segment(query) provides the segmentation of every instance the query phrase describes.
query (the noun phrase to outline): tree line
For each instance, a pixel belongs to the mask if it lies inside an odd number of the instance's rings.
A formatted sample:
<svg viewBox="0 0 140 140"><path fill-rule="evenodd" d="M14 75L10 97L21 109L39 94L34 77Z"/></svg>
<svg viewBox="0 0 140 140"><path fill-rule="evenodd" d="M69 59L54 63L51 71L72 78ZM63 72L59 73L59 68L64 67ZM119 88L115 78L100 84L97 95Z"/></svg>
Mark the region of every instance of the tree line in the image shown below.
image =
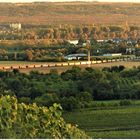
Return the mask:
<svg viewBox="0 0 140 140"><path fill-rule="evenodd" d="M140 27L138 26L129 26L127 22L123 25L111 25L113 26L105 25L85 25L81 26L67 25L55 27L50 27L42 28L38 27L32 28L24 28L21 30L6 30L0 32L0 40L42 40L40 39L50 40L51 42L52 43L60 39L65 40L71 40L78 39L82 37L87 38L85 39L93 38L97 40L103 39L107 39L120 38L125 39L130 38L135 39L139 38L140 34Z"/></svg>
<svg viewBox="0 0 140 140"><path fill-rule="evenodd" d="M86 68L85 70L82 70L78 67L73 67L72 69L65 72L60 75L53 69L50 74L44 74L36 72L31 72L28 76L27 74L19 73L17 69L12 72L0 72L0 93L4 95L16 95L19 101L19 102L30 103L36 102L39 105L45 106L49 106L55 103L60 103L65 110L72 110L77 108L81 108L90 107L91 103L95 100L107 100L130 99L140 99L139 90L139 81L140 67L131 69L125 69L124 66L114 66L110 68L103 68L102 70L90 68Z"/></svg>
<svg viewBox="0 0 140 140"><path fill-rule="evenodd" d="M59 43L55 44L49 44L49 45L45 42L44 41L38 42L33 41L21 42L0 42L0 60L7 60L11 61L15 60L20 61L40 61L45 62L49 61L62 62L67 61L63 58L67 55L71 54L82 53L87 54L87 47L82 45L84 43L86 43L87 39L83 38L80 38L78 41L78 45L76 46L65 40L62 41L62 39ZM136 55L140 55L140 40L139 40L132 42L131 43L126 40L125 40L118 42L114 42L110 40L109 40L105 42L99 42L96 40L92 38L93 39L90 39L91 48L90 53L91 51L91 56L102 56L103 54L112 53L121 53L124 55L128 55L132 54ZM87 59L86 57L84 58L82 58L82 60Z"/></svg>

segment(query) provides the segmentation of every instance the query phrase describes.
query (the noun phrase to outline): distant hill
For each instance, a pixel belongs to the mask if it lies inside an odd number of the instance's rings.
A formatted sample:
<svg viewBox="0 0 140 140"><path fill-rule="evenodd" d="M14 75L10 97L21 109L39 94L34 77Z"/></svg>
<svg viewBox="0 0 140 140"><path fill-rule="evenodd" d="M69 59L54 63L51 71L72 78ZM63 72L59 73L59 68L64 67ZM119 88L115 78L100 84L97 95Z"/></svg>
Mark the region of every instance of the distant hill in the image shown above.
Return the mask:
<svg viewBox="0 0 140 140"><path fill-rule="evenodd" d="M78 24L76 25L83 24L121 24L125 22L126 20L130 24L134 24L139 25L140 23L140 4L136 3L108 3L88 2L63 2L59 3L43 2L38 2L34 3L22 3L24 4L19 3L15 4L11 3L0 3L0 23L18 22L32 24L48 24L54 25L67 24Z"/></svg>

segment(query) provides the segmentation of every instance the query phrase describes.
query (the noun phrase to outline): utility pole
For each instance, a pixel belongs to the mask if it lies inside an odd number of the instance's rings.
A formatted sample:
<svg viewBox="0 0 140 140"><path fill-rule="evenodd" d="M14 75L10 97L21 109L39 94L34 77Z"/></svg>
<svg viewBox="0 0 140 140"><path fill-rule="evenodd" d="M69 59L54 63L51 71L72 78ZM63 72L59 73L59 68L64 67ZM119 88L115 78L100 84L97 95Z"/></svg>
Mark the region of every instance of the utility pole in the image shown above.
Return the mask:
<svg viewBox="0 0 140 140"><path fill-rule="evenodd" d="M14 55L14 59L17 60L17 52L15 52Z"/></svg>
<svg viewBox="0 0 140 140"><path fill-rule="evenodd" d="M90 57L91 46L89 41L87 41L86 46L88 53L88 59L89 66L90 68L91 57L90 59L91 55Z"/></svg>
<svg viewBox="0 0 140 140"><path fill-rule="evenodd" d="M88 49L88 62L90 62L90 49Z"/></svg>

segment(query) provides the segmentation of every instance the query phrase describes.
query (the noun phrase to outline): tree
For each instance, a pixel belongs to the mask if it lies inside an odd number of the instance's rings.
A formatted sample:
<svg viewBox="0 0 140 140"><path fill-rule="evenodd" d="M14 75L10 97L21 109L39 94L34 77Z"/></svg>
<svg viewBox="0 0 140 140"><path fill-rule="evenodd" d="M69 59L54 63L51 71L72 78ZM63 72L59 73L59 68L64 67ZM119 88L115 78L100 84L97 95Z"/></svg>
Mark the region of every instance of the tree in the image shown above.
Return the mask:
<svg viewBox="0 0 140 140"><path fill-rule="evenodd" d="M74 110L75 109L80 108L79 105L78 100L75 98L71 96L72 97L66 98L65 97L61 100L61 104L63 108L64 109L70 111Z"/></svg>
<svg viewBox="0 0 140 140"><path fill-rule="evenodd" d="M56 39L60 39L60 31L58 29L54 29L54 38Z"/></svg>
<svg viewBox="0 0 140 140"><path fill-rule="evenodd" d="M33 54L31 50L26 50L27 61L28 60L30 61L33 60Z"/></svg>
<svg viewBox="0 0 140 140"><path fill-rule="evenodd" d="M130 28L127 21L126 21L124 26L124 30L125 32L129 32L130 30Z"/></svg>
<svg viewBox="0 0 140 140"><path fill-rule="evenodd" d="M78 94L77 95L77 99L83 101L87 101L88 102L93 101L93 98L91 93L84 91L86 92L81 92Z"/></svg>
<svg viewBox="0 0 140 140"><path fill-rule="evenodd" d="M86 40L82 35L78 41L78 45L83 45L81 44L86 43Z"/></svg>

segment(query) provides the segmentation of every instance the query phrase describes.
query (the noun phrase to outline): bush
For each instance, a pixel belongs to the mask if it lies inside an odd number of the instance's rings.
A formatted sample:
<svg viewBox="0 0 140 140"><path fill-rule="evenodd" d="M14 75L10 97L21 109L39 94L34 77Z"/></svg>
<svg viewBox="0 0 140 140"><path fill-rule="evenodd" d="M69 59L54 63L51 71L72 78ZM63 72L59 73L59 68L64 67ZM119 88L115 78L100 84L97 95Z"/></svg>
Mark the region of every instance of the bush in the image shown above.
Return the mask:
<svg viewBox="0 0 140 140"><path fill-rule="evenodd" d="M13 73L15 74L19 73L19 69L13 69Z"/></svg>
<svg viewBox="0 0 140 140"><path fill-rule="evenodd" d="M77 100L75 99L77 98L71 97L67 98L63 98L61 101L61 104L64 110L71 111L75 109L79 109L80 107L80 102Z"/></svg>
<svg viewBox="0 0 140 140"><path fill-rule="evenodd" d="M106 108L111 107L118 107L120 105L119 102L115 102L114 100L114 102L102 101L93 101L92 107L96 107L94 108L99 107L103 107L105 108L108 107Z"/></svg>
<svg viewBox="0 0 140 140"><path fill-rule="evenodd" d="M120 102L120 106L123 106L132 105L132 102L129 100L121 100Z"/></svg>
<svg viewBox="0 0 140 140"><path fill-rule="evenodd" d="M119 71L122 71L126 68L122 65L119 66Z"/></svg>

